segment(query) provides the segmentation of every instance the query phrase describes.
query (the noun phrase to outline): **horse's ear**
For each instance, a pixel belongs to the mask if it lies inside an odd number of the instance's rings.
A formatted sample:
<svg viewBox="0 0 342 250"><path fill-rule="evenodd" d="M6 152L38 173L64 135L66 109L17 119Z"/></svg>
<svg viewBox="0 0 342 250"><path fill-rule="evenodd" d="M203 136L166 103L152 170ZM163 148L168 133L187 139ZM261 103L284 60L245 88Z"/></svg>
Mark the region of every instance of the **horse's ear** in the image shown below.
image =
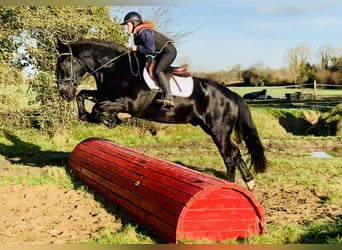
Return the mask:
<svg viewBox="0 0 342 250"><path fill-rule="evenodd" d="M59 53L63 53L68 51L68 46L64 43L57 37L57 42L56 47Z"/></svg>

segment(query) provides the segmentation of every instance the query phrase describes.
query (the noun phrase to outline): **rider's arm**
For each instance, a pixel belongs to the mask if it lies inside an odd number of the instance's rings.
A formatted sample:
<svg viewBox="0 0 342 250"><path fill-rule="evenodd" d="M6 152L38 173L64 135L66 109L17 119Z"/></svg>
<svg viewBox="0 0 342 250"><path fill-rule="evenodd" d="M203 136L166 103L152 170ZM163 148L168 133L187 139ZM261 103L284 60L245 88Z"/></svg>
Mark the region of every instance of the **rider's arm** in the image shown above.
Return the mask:
<svg viewBox="0 0 342 250"><path fill-rule="evenodd" d="M152 55L152 57L155 53L155 43L153 31L149 29L146 29L142 31L141 32L139 36L140 36L141 43L137 44L137 51L138 51L146 55Z"/></svg>

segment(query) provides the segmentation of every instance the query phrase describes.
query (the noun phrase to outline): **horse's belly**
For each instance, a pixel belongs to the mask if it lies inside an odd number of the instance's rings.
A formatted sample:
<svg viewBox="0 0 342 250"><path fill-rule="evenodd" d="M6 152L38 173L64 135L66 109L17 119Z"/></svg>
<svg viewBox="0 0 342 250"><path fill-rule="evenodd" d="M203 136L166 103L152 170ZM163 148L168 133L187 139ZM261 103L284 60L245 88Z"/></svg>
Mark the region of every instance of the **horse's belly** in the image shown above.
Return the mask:
<svg viewBox="0 0 342 250"><path fill-rule="evenodd" d="M153 109L151 110L146 110L142 118L153 121L164 123L174 123L172 124L181 123L191 123L193 119L193 115L190 114L185 112L180 111L176 113L175 112L170 110L170 111L162 109L156 110L157 109Z"/></svg>

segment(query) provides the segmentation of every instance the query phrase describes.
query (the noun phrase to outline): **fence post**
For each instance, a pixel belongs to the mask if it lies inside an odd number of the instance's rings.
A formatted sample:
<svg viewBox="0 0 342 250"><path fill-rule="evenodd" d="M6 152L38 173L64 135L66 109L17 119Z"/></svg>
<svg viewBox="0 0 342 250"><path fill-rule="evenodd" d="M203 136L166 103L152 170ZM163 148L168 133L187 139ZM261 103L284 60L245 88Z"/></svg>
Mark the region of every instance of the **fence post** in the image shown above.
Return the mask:
<svg viewBox="0 0 342 250"><path fill-rule="evenodd" d="M314 100L316 100L316 96L317 92L316 93L317 89L316 91L317 84L315 79L314 81Z"/></svg>

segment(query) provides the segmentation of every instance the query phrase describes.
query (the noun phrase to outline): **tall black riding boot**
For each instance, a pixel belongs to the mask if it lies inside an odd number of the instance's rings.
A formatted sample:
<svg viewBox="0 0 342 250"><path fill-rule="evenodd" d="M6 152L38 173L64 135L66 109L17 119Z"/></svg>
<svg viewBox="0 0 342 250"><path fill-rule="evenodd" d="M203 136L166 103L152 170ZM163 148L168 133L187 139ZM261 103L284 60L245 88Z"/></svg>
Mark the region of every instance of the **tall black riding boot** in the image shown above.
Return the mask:
<svg viewBox="0 0 342 250"><path fill-rule="evenodd" d="M164 72L159 72L157 75L157 79L163 92L164 92L164 98L160 100L157 100L157 102L159 102L163 104L163 106L168 108L173 107L175 106L174 99L171 92L170 84Z"/></svg>

